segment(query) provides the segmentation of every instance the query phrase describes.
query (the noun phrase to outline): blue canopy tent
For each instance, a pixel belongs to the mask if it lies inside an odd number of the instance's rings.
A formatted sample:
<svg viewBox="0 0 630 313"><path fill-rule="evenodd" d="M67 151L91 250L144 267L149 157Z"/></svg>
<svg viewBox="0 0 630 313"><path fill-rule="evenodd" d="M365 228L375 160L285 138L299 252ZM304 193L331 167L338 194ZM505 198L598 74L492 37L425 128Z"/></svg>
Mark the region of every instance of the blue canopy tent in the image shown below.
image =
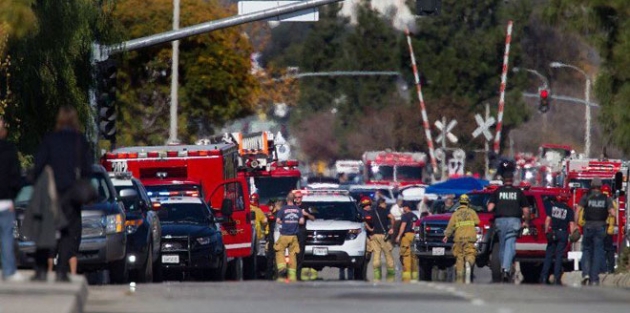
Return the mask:
<svg viewBox="0 0 630 313"><path fill-rule="evenodd" d="M457 196L475 190L481 190L490 183L486 180L469 177L462 177L458 178L450 179L444 182L431 185L425 189L425 193L440 194L454 194Z"/></svg>

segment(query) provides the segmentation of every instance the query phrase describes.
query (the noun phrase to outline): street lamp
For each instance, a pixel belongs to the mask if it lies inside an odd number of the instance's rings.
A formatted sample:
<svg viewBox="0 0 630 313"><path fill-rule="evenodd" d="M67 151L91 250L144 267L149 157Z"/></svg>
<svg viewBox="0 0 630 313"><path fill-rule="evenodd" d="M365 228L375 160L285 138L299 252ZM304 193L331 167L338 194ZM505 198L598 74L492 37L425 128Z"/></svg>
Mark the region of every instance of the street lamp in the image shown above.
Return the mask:
<svg viewBox="0 0 630 313"><path fill-rule="evenodd" d="M590 97L591 81L590 77L586 72L579 68L575 66L558 62L551 62L549 67L556 68L560 68L564 67L573 69L579 72L585 76L585 100L586 104L585 115L585 122L586 126L585 135L585 153L586 157L590 157L590 152L591 140L590 136L591 132L591 122L590 101Z"/></svg>
<svg viewBox="0 0 630 313"><path fill-rule="evenodd" d="M548 79L537 71L532 69L526 68L521 68L524 70L535 75L540 78L543 82L543 89L548 89L549 83L548 84ZM513 67L512 70L513 72L517 73L522 69L518 67L517 67Z"/></svg>

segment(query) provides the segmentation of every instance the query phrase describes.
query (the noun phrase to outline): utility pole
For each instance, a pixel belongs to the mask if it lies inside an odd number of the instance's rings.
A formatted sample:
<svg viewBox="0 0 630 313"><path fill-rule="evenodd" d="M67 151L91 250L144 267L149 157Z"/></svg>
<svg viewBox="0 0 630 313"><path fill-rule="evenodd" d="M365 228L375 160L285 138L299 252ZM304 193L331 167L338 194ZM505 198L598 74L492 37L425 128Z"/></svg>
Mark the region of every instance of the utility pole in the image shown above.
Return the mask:
<svg viewBox="0 0 630 313"><path fill-rule="evenodd" d="M171 85L171 93L170 116L170 129L168 143L175 144L179 142L178 137L178 78L179 56L179 40L172 41L172 62ZM180 10L180 0L173 0L173 30L175 31L179 29Z"/></svg>
<svg viewBox="0 0 630 313"><path fill-rule="evenodd" d="M484 142L484 157L485 171L484 178L488 180L489 170L489 143L486 139ZM485 120L487 121L490 117L490 108L489 103L485 103Z"/></svg>

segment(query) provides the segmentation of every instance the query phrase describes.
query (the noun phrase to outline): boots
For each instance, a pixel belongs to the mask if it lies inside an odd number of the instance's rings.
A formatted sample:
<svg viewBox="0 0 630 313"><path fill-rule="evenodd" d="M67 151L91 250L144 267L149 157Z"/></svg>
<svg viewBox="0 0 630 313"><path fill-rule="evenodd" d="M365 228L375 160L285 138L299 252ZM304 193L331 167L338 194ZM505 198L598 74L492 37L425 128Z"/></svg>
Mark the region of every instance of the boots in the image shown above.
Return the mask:
<svg viewBox="0 0 630 313"><path fill-rule="evenodd" d="M468 262L466 262L465 265L465 278L464 280L465 284L469 284L471 283L472 269L471 264Z"/></svg>
<svg viewBox="0 0 630 313"><path fill-rule="evenodd" d="M394 282L395 280L395 273L396 273L394 268L388 268L387 271L386 281L389 282Z"/></svg>
<svg viewBox="0 0 630 313"><path fill-rule="evenodd" d="M378 268L374 268L373 273L374 271L374 276L373 280L376 282L380 282L382 280L382 276L381 269L379 266Z"/></svg>
<svg viewBox="0 0 630 313"><path fill-rule="evenodd" d="M298 281L297 280L297 270L295 269L289 268L288 271L288 280L292 282Z"/></svg>
<svg viewBox="0 0 630 313"><path fill-rule="evenodd" d="M30 280L34 282L46 282L47 280L47 270L45 269L40 268L36 268L35 274L32 276Z"/></svg>

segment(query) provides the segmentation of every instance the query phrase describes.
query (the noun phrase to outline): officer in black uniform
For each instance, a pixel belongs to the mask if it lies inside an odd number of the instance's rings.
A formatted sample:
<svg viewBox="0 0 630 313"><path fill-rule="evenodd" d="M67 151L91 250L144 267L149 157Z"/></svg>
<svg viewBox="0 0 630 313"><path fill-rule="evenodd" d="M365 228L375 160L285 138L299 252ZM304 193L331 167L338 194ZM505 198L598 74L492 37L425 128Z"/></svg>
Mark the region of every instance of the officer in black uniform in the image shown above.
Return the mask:
<svg viewBox="0 0 630 313"><path fill-rule="evenodd" d="M582 248L583 252L582 261L582 284L587 285L599 285L599 271L601 267L602 257L605 253L604 246L604 239L606 235L606 220L609 215L615 216L615 210L611 199L606 195L601 192L602 183L600 178L594 178L591 182L591 191L580 200L578 207L578 217L580 214L580 210L584 210L584 215L585 224L583 228L583 237Z"/></svg>
<svg viewBox="0 0 630 313"><path fill-rule="evenodd" d="M549 201L545 201L546 218L545 223L545 231L547 238L547 246L545 259L540 279L541 284L547 284L552 262L554 263L554 283L561 286L562 262L564 252L567 246L569 233L576 229L576 224L574 221L574 211L564 203L568 200L569 196L564 194L560 194Z"/></svg>
<svg viewBox="0 0 630 313"><path fill-rule="evenodd" d="M301 276L302 272L306 242L308 234L307 229L307 220L315 220L315 217L307 212L302 205L302 201L303 195L300 190L293 190L294 200L294 204L302 209L302 213L304 217L304 223L299 225L298 240L300 251L297 256L297 280L302 280Z"/></svg>
<svg viewBox="0 0 630 313"><path fill-rule="evenodd" d="M513 172L504 172L503 177L503 185L499 188L491 195L488 206L488 212L495 212L494 228L498 232L500 249L499 254L501 262L501 273L503 282L509 282L512 278L512 274L511 269L516 250L516 240L520 232L521 227L528 228L529 214L529 204L523 192L518 188L513 186Z"/></svg>

